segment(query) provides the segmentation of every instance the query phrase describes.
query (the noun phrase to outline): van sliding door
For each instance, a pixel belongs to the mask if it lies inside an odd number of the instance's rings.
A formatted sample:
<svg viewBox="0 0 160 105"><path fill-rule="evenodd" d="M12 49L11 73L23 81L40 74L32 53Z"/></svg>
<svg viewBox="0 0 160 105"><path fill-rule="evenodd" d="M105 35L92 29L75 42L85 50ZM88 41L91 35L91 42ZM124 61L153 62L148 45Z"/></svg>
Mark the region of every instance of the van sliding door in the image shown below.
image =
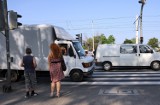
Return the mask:
<svg viewBox="0 0 160 105"><path fill-rule="evenodd" d="M137 66L138 64L138 59L137 50L137 46L135 45L121 45L120 50L120 66Z"/></svg>

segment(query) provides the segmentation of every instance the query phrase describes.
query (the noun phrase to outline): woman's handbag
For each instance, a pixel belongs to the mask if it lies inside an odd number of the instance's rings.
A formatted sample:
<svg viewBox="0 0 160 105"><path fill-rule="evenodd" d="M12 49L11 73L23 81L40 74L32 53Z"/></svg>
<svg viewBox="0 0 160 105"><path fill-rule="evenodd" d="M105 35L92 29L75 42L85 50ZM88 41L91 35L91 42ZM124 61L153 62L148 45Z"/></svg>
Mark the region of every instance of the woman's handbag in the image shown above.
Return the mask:
<svg viewBox="0 0 160 105"><path fill-rule="evenodd" d="M62 70L65 71L67 70L65 69L67 69L63 58L62 56L61 64Z"/></svg>

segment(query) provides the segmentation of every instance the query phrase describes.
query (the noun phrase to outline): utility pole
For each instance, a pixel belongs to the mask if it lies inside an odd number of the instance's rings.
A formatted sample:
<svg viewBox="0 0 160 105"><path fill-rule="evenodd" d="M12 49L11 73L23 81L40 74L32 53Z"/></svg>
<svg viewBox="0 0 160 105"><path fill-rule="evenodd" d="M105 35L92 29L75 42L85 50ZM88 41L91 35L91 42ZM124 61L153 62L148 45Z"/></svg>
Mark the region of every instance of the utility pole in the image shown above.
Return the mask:
<svg viewBox="0 0 160 105"><path fill-rule="evenodd" d="M10 64L11 60L10 57L10 53L9 38L9 32L8 19L8 15L7 4L7 0L3 0L4 13L5 23L5 29L6 43L6 51L7 55L6 53L7 59L7 83L8 84L4 85L4 88L7 90L4 92L8 92L11 91L11 75Z"/></svg>
<svg viewBox="0 0 160 105"><path fill-rule="evenodd" d="M143 39L142 26L142 20L143 8L146 1L147 0L140 0L139 3L143 4L141 5L140 18L140 43L142 44L143 43Z"/></svg>
<svg viewBox="0 0 160 105"><path fill-rule="evenodd" d="M136 22L135 20L136 26L136 44L140 43L139 42L138 35L138 26L139 22L138 18L140 17L136 16Z"/></svg>

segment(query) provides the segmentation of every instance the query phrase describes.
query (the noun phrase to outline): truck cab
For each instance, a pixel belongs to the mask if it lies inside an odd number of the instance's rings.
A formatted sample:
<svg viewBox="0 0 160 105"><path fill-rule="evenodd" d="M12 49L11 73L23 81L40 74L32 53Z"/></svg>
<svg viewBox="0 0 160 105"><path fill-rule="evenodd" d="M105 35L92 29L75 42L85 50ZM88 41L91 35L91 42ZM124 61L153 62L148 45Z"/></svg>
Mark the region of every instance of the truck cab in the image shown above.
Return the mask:
<svg viewBox="0 0 160 105"><path fill-rule="evenodd" d="M61 48L63 52L63 49L65 49L63 56L65 61L66 67L67 65L67 69L68 70L64 71L65 76L69 76L70 77L72 81L82 81L83 77L86 76L91 75L93 72L94 68L94 64L93 60L94 61L93 57L87 57L85 54L85 52L81 45L82 44L78 41L75 40L71 41L55 41L55 43L57 43Z"/></svg>

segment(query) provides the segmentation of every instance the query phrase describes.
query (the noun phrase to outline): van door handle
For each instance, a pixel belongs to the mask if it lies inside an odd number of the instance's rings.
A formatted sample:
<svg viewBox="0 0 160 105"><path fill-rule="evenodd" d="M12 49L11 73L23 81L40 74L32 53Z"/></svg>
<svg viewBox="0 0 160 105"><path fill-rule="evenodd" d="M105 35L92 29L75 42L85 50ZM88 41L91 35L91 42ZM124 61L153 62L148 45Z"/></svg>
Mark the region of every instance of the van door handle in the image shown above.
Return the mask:
<svg viewBox="0 0 160 105"><path fill-rule="evenodd" d="M140 56L140 54L136 54L136 56Z"/></svg>

